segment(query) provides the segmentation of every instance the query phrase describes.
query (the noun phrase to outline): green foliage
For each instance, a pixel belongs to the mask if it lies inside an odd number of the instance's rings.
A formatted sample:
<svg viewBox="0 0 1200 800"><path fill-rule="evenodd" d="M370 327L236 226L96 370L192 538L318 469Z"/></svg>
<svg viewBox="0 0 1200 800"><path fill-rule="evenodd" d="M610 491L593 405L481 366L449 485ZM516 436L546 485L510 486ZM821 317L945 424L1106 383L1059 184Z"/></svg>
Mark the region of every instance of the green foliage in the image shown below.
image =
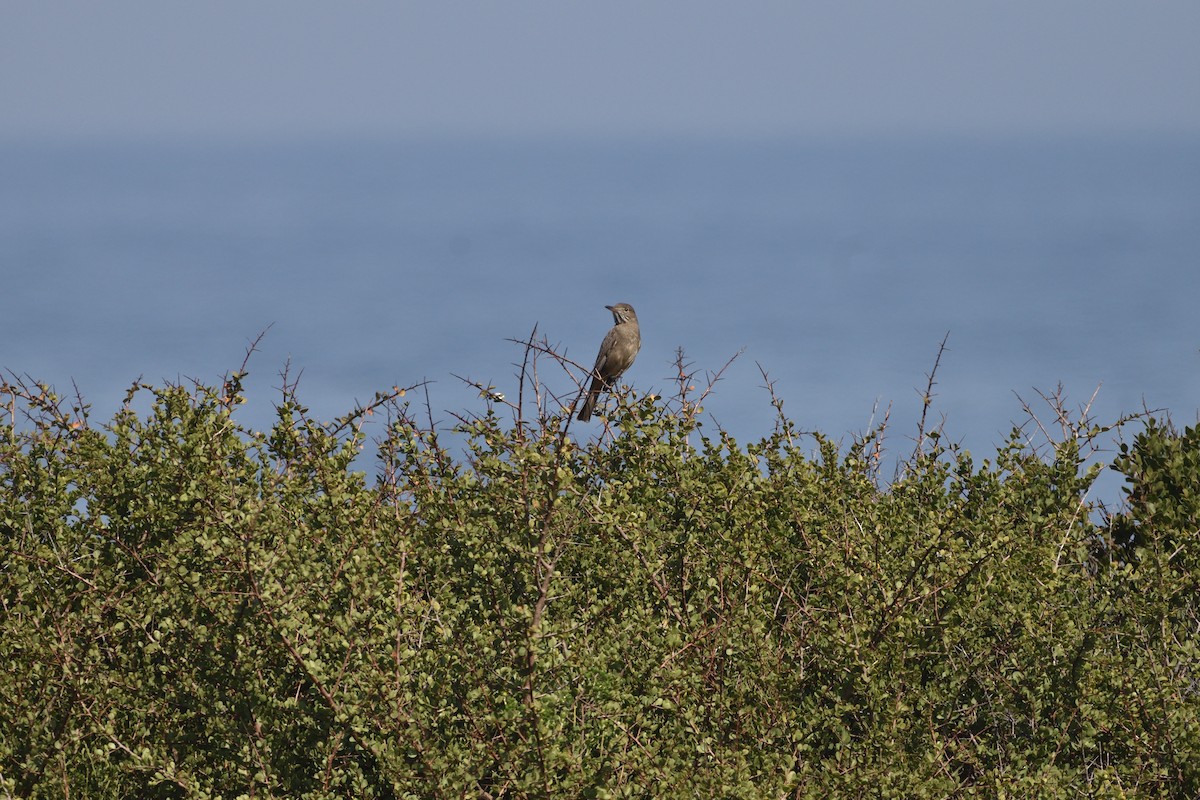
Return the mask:
<svg viewBox="0 0 1200 800"><path fill-rule="evenodd" d="M896 797L1194 797L1200 794L1199 586L1200 432L1178 433L1153 421L1114 462L1130 481L1128 508L1102 526L1085 497L1098 468L1085 469L1079 429L1045 453L1031 452L1018 436L981 465L931 434L894 482L881 487L863 442L844 454L828 439L802 437L783 416L774 435L749 445L703 432L692 400L629 396L618 403L605 434L585 441L568 416L539 408L536 421L492 393L485 413L461 422L462 456L411 416L399 390L334 423L314 422L288 389L268 433L238 424L242 373L218 387L134 387L125 408L101 429L42 386L6 385L0 440L0 664L0 794L25 797ZM375 480L355 470L368 414L383 418Z"/></svg>

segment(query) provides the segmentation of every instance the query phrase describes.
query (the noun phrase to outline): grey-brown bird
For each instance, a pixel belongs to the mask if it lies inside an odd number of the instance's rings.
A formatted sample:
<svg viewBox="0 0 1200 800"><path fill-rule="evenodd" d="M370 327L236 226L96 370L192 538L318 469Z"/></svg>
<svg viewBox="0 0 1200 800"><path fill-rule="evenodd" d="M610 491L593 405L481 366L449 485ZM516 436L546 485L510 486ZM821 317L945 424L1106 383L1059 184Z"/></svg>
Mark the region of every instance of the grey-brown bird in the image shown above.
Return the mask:
<svg viewBox="0 0 1200 800"><path fill-rule="evenodd" d="M615 324L607 333L601 345L592 372L592 380L584 403L578 415L578 419L585 422L590 420L601 391L611 388L614 383L633 363L639 351L641 342L639 323L634 309L625 302L605 307L612 312Z"/></svg>

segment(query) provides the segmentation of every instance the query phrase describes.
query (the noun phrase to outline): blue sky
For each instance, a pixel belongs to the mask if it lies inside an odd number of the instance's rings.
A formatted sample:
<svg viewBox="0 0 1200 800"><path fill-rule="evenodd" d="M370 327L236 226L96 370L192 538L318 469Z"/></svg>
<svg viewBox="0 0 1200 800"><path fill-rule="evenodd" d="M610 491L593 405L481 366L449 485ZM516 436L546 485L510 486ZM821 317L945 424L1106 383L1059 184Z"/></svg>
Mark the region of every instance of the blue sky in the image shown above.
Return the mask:
<svg viewBox="0 0 1200 800"><path fill-rule="evenodd" d="M590 137L966 135L1200 133L1200 1L1114 2L1110 0L930 0L838 2L623 0L609 2L462 0L333 3L302 0L167 2L160 0L107 0L103 3L6 0L0 8L0 138L90 137L303 138L334 136L586 136Z"/></svg>

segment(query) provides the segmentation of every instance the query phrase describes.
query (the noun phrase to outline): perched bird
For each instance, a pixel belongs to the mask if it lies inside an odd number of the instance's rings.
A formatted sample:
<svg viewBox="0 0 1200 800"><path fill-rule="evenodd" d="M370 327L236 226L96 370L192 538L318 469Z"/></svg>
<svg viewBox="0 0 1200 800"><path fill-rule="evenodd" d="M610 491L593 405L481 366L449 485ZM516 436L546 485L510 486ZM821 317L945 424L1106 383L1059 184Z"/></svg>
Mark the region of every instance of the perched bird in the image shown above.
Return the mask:
<svg viewBox="0 0 1200 800"><path fill-rule="evenodd" d="M615 324L607 333L601 345L592 372L592 380L583 405L578 415L578 419L585 422L590 420L601 391L610 388L615 382L633 363L639 351L641 342L638 318L633 308L624 302L605 307L612 312Z"/></svg>

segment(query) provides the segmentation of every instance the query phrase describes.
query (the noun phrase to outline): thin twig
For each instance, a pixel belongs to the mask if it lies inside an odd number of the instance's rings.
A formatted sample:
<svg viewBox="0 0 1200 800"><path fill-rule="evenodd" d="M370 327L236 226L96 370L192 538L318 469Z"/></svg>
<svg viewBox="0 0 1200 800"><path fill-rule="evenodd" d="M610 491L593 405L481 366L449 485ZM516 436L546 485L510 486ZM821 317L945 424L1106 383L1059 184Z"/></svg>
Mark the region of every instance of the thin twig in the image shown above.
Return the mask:
<svg viewBox="0 0 1200 800"><path fill-rule="evenodd" d="M949 335L948 330L939 345L934 364L927 376L927 385L922 396L922 409L913 456L914 461L918 459L924 450L927 432L927 416L933 400L933 387L937 385L936 377L942 357L947 349L947 343Z"/></svg>

